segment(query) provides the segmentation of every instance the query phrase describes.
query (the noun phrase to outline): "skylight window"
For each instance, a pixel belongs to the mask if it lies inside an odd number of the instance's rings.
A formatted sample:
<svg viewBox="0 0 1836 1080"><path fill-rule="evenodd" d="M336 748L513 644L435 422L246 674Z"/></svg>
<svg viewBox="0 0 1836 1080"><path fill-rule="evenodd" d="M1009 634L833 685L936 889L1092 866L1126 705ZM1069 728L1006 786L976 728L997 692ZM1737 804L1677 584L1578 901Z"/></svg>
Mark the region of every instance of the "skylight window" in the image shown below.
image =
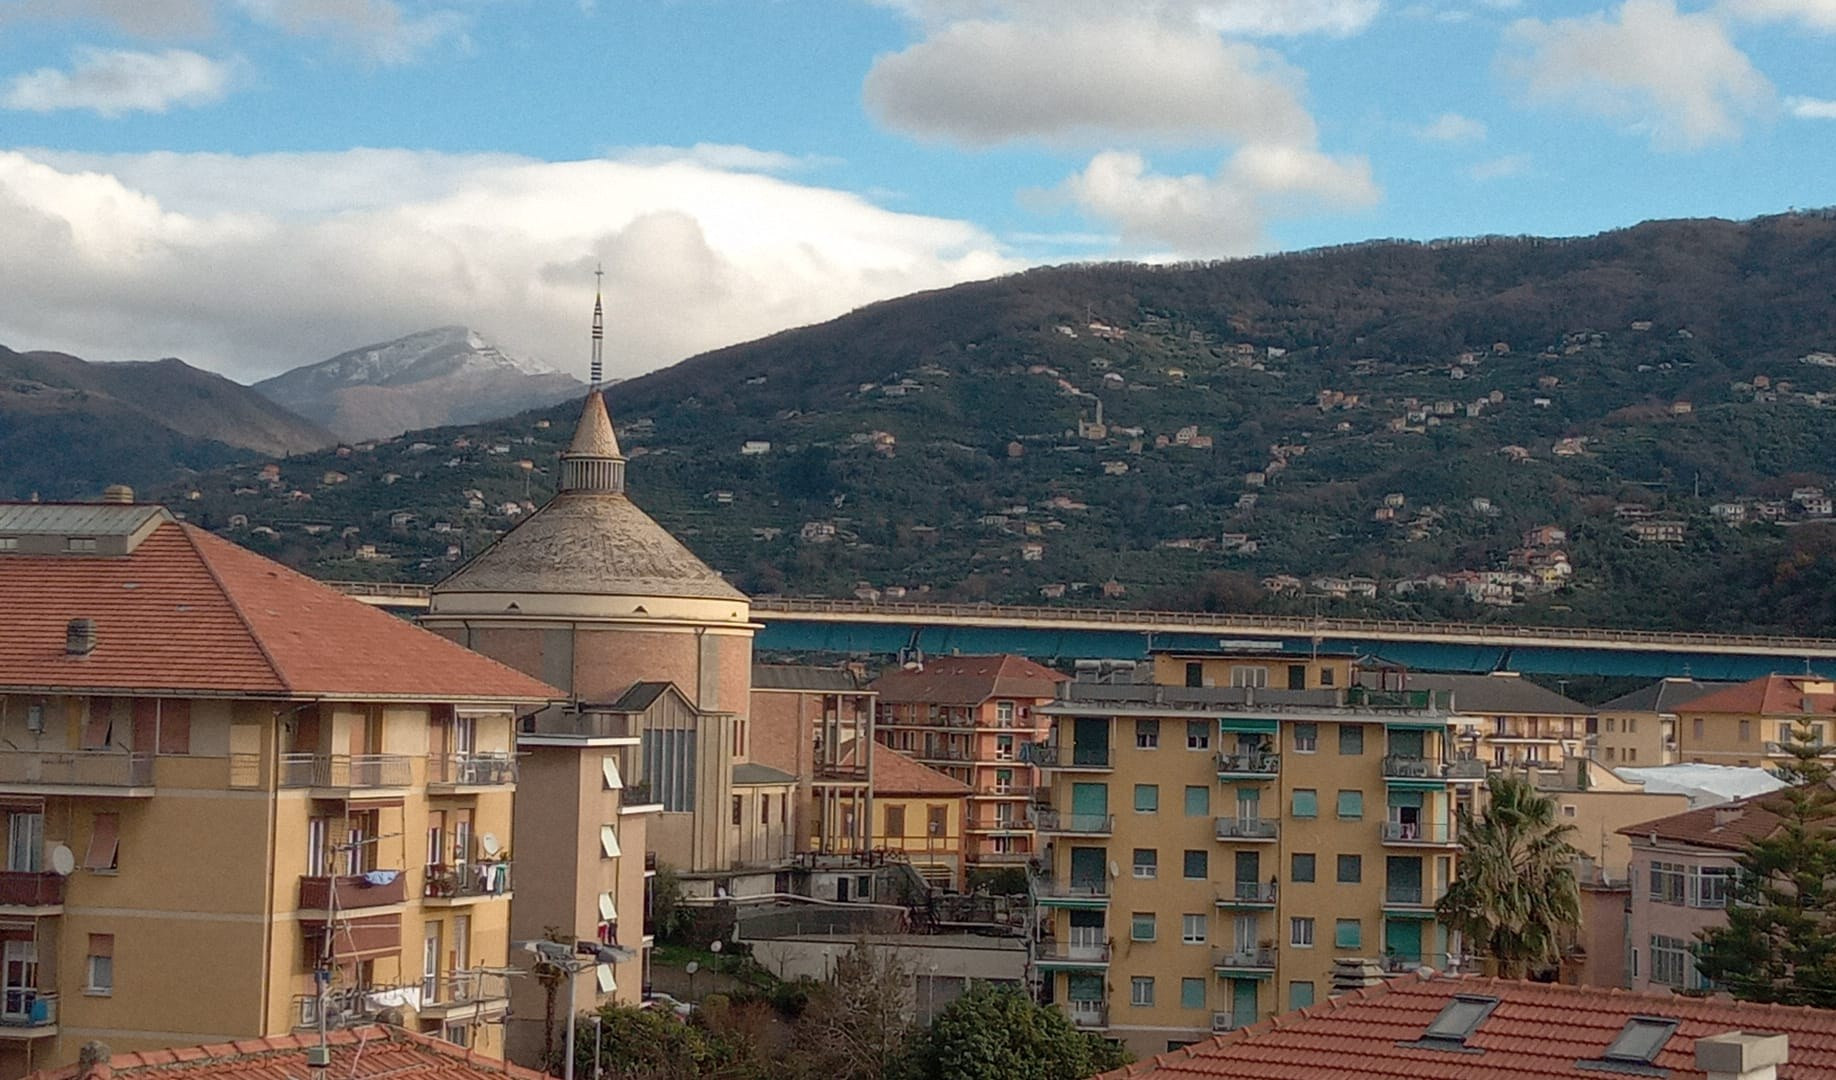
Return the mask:
<svg viewBox="0 0 1836 1080"><path fill-rule="evenodd" d="M1498 1004L1498 998L1473 995L1457 995L1440 1011L1417 1042L1402 1044L1431 1049L1478 1051L1466 1046L1466 1041Z"/></svg>
<svg viewBox="0 0 1836 1080"><path fill-rule="evenodd" d="M1637 1064L1650 1064L1679 1026L1679 1021L1652 1017L1632 1017L1602 1056L1607 1061Z"/></svg>

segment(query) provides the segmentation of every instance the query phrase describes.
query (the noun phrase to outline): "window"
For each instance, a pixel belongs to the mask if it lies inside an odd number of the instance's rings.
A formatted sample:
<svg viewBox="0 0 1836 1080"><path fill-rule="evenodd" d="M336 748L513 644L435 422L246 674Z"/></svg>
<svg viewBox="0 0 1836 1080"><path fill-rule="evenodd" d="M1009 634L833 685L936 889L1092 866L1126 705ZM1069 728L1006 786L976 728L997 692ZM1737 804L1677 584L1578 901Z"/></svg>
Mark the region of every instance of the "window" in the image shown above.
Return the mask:
<svg viewBox="0 0 1836 1080"><path fill-rule="evenodd" d="M1188 750L1209 750L1211 743L1211 730L1210 723L1206 721L1187 721L1186 746Z"/></svg>
<svg viewBox="0 0 1836 1080"><path fill-rule="evenodd" d="M1137 749L1151 750L1159 747L1159 721L1155 719L1137 719L1135 723L1135 744Z"/></svg>
<svg viewBox="0 0 1836 1080"><path fill-rule="evenodd" d="M1185 686L1189 688L1200 688L1204 686L1203 671L1203 664L1199 662L1187 662L1185 666L1184 677Z"/></svg>
<svg viewBox="0 0 1836 1080"><path fill-rule="evenodd" d="M1628 733L1636 733L1637 729L1637 717L1628 717L1625 721L1625 731Z"/></svg>
<svg viewBox="0 0 1836 1080"><path fill-rule="evenodd" d="M1183 876L1188 879L1204 880L1208 878L1208 852L1204 850L1186 850L1183 855Z"/></svg>
<svg viewBox="0 0 1836 1080"><path fill-rule="evenodd" d="M1182 943L1189 944L1204 944L1207 939L1206 916L1202 914L1182 914Z"/></svg>
<svg viewBox="0 0 1836 1080"><path fill-rule="evenodd" d="M1211 789L1207 786L1187 786L1184 790L1184 810L1187 817L1206 817L1210 816L1209 794Z"/></svg>
<svg viewBox="0 0 1836 1080"><path fill-rule="evenodd" d="M1008 700L1003 700L996 703L996 718L998 723L1004 726L1011 726L1016 719L1016 709L1015 702Z"/></svg>
<svg viewBox="0 0 1836 1080"><path fill-rule="evenodd" d="M1313 1004L1315 1000L1315 987L1313 982L1296 980L1290 982L1289 991L1289 1010L1302 1008ZM1331 669L1323 669L1329 672Z"/></svg>
<svg viewBox="0 0 1836 1080"><path fill-rule="evenodd" d="M1682 939L1653 934L1650 939L1650 981L1682 989L1684 984L1686 944Z"/></svg>
<svg viewBox="0 0 1836 1080"><path fill-rule="evenodd" d="M1335 925L1335 932L1334 943L1336 948L1347 949L1362 948L1361 919L1337 919Z"/></svg>
<svg viewBox="0 0 1836 1080"><path fill-rule="evenodd" d="M927 835L937 837L943 837L948 835L948 806L940 804L927 804Z"/></svg>
<svg viewBox="0 0 1836 1080"><path fill-rule="evenodd" d="M1329 666L1322 666L1319 670L1319 685L1322 687L1334 687L1336 683L1336 674L1333 668Z"/></svg>
<svg viewBox="0 0 1836 1080"><path fill-rule="evenodd" d="M1235 688L1265 688L1268 683L1268 673L1266 668L1258 666L1233 666L1230 670L1230 685Z"/></svg>
<svg viewBox="0 0 1836 1080"><path fill-rule="evenodd" d="M1316 869L1316 856L1312 853L1291 853L1290 879L1294 882L1311 883L1315 881Z"/></svg>
<svg viewBox="0 0 1836 1080"><path fill-rule="evenodd" d="M1289 690L1306 690L1306 666L1302 664L1292 664L1288 666L1287 678Z"/></svg>
<svg viewBox="0 0 1836 1080"><path fill-rule="evenodd" d="M1132 914L1131 925L1131 941L1152 942L1157 938L1156 915L1152 912L1136 912Z"/></svg>
<svg viewBox="0 0 1836 1080"><path fill-rule="evenodd" d="M1148 813L1158 812L1158 786L1150 784L1136 784L1134 788L1134 808L1137 812Z"/></svg>
<svg viewBox="0 0 1836 1080"><path fill-rule="evenodd" d="M160 699L154 707L157 727L157 750L160 755L186 755L190 753L190 703L184 700Z"/></svg>
<svg viewBox="0 0 1836 1080"><path fill-rule="evenodd" d="M905 806L889 805L885 807L884 826L884 834L889 838L899 838L904 836L906 832L905 823Z"/></svg>
<svg viewBox="0 0 1836 1080"><path fill-rule="evenodd" d="M1342 790L1338 793L1337 804L1337 816L1343 820L1361 820L1363 816L1363 806L1362 791L1350 790Z"/></svg>
<svg viewBox="0 0 1836 1080"><path fill-rule="evenodd" d="M1131 1005L1139 1007L1151 1007L1154 1003L1154 978L1137 976L1131 978Z"/></svg>
<svg viewBox="0 0 1836 1080"><path fill-rule="evenodd" d="M1737 872L1731 867L1695 867L1690 873L1687 884L1688 890L1687 902L1689 906L1701 908L1725 908L1728 904Z"/></svg>
<svg viewBox="0 0 1836 1080"><path fill-rule="evenodd" d="M1294 725L1293 732L1294 751L1301 753L1312 753L1317 752L1318 725L1314 723L1299 723Z"/></svg>
<svg viewBox="0 0 1836 1080"><path fill-rule="evenodd" d="M93 872L112 873L118 869L118 815L114 813L100 813L93 816L91 838L83 866Z"/></svg>
<svg viewBox="0 0 1836 1080"><path fill-rule="evenodd" d="M743 798L739 795L733 795L731 801L731 825L736 826L742 825L743 820Z"/></svg>
<svg viewBox="0 0 1836 1080"><path fill-rule="evenodd" d="M1133 852L1132 869L1133 877L1139 879L1153 879L1157 877L1157 850L1137 848Z"/></svg>
<svg viewBox="0 0 1836 1080"><path fill-rule="evenodd" d="M1312 947L1314 943L1314 919L1310 917L1292 917L1290 921L1290 945L1297 947Z"/></svg>
<svg viewBox="0 0 1836 1080"><path fill-rule="evenodd" d="M1337 858L1337 882L1342 883L1361 883L1361 856L1357 854L1340 854Z"/></svg>
<svg viewBox="0 0 1836 1080"><path fill-rule="evenodd" d="M1653 861L1650 868L1650 899L1655 902L1669 904L1682 905L1685 901L1685 877L1687 868L1681 864Z"/></svg>
<svg viewBox="0 0 1836 1080"><path fill-rule="evenodd" d="M600 830L600 844L603 858L615 858L620 857L622 850L618 840L616 828L610 824L602 824Z"/></svg>
<svg viewBox="0 0 1836 1080"><path fill-rule="evenodd" d="M1185 1009L1192 1009L1201 1010L1205 1008L1206 1002L1206 980L1201 978L1181 978L1181 1007Z"/></svg>
<svg viewBox="0 0 1836 1080"><path fill-rule="evenodd" d="M1000 760L1013 760L1015 756L1015 740L1013 735L997 735L995 749L995 759Z"/></svg>
<svg viewBox="0 0 1836 1080"><path fill-rule="evenodd" d="M1625 751L1625 761L1637 761L1637 747L1628 747Z"/></svg>
<svg viewBox="0 0 1836 1080"><path fill-rule="evenodd" d="M18 548L18 538L15 536L0 536L0 551L16 551Z"/></svg>
<svg viewBox="0 0 1836 1080"><path fill-rule="evenodd" d="M1744 743L1750 741L1751 735L1751 720L1742 718L1738 723L1738 741ZM1655 959L1654 961L1654 971L1655 969Z"/></svg>
<svg viewBox="0 0 1836 1080"><path fill-rule="evenodd" d="M769 815L770 802L769 795L765 793L760 793L758 799L760 806L760 825L770 825L770 813Z"/></svg>
<svg viewBox="0 0 1836 1080"><path fill-rule="evenodd" d="M1607 717L1605 720L1605 730L1607 733L1611 733L1615 731L1615 718L1611 717Z"/></svg>
<svg viewBox="0 0 1836 1080"><path fill-rule="evenodd" d="M1692 737L1697 740L1701 740L1704 736L1704 720L1701 718L1696 718L1692 720Z"/></svg>
<svg viewBox="0 0 1836 1080"><path fill-rule="evenodd" d="M97 540L93 537L68 537L66 547L67 551L77 553L92 553L97 551Z"/></svg>
<svg viewBox="0 0 1836 1080"><path fill-rule="evenodd" d="M1364 732L1362 725L1354 724L1339 724L1339 753L1344 756L1359 756L1363 754Z"/></svg>
<svg viewBox="0 0 1836 1080"><path fill-rule="evenodd" d="M1561 805L1561 813L1564 818L1576 818L1578 815L1578 808L1573 804L1566 803Z"/></svg>
<svg viewBox="0 0 1836 1080"><path fill-rule="evenodd" d="M1614 761L1616 756L1614 747L1609 746L1605 748L1605 760L1609 762Z"/></svg>
<svg viewBox="0 0 1836 1080"><path fill-rule="evenodd" d="M1317 818L1317 791L1313 789L1296 789L1293 793L1291 815L1296 818Z"/></svg>
<svg viewBox="0 0 1836 1080"><path fill-rule="evenodd" d="M85 970L85 993L97 995L110 995L113 989L113 956L114 934L89 934Z"/></svg>
<svg viewBox="0 0 1836 1080"><path fill-rule="evenodd" d="M1650 1066L1680 1025L1676 1020L1651 1017L1632 1017L1602 1056L1606 1062L1622 1063L1634 1066Z"/></svg>
<svg viewBox="0 0 1836 1080"><path fill-rule="evenodd" d="M1480 1024L1497 1007L1498 999L1494 997L1459 995L1445 1006L1424 1032L1422 1041L1430 1045L1463 1046Z"/></svg>

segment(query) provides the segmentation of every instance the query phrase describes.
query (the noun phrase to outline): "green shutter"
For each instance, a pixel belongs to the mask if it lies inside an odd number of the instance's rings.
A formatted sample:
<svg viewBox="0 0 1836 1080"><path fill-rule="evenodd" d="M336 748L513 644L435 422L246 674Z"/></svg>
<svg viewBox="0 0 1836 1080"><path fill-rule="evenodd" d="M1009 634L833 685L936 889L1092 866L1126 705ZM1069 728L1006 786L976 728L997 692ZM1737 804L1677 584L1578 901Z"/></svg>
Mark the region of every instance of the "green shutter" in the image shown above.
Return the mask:
<svg viewBox="0 0 1836 1080"><path fill-rule="evenodd" d="M1292 816L1298 818L1313 818L1317 816L1317 791L1310 789L1297 789L1293 792L1292 801Z"/></svg>

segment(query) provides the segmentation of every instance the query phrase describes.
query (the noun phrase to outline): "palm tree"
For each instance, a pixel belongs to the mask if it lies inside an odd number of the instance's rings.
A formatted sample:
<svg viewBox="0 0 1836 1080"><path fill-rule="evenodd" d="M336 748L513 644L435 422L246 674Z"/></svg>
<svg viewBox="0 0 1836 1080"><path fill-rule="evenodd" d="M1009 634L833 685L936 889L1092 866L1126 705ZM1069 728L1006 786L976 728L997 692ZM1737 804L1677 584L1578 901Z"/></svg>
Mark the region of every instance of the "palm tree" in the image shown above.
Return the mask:
<svg viewBox="0 0 1836 1080"><path fill-rule="evenodd" d="M1463 807L1459 812L1460 848L1457 876L1436 906L1437 917L1461 933L1474 952L1484 960L1489 973L1510 978L1523 978L1531 969L1559 961L1563 940L1580 926L1580 900L1573 860L1580 854L1567 840L1574 828L1556 823L1555 801L1538 793L1526 776L1496 772L1487 777L1488 806L1480 817Z"/></svg>

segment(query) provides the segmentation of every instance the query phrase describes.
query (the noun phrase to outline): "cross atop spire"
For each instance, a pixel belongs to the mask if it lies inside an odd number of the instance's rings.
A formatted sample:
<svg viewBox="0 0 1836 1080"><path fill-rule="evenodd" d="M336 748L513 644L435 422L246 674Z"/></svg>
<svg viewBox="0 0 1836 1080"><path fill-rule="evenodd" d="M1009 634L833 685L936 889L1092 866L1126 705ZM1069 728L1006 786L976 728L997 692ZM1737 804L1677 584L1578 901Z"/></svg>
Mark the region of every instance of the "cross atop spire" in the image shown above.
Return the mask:
<svg viewBox="0 0 1836 1080"><path fill-rule="evenodd" d="M603 347L604 329L602 296L603 274L603 264L596 266L595 272L596 284L591 336L590 387L597 390L603 383Z"/></svg>

